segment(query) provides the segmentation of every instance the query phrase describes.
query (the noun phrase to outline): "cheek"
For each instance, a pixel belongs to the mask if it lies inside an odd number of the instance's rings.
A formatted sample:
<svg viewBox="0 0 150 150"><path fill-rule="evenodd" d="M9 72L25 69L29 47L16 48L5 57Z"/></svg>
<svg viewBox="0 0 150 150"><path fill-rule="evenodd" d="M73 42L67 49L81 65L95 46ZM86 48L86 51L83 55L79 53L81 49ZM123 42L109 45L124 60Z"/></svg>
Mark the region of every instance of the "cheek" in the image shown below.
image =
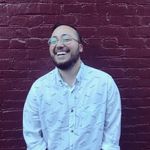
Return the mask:
<svg viewBox="0 0 150 150"><path fill-rule="evenodd" d="M50 54L53 55L54 47L50 46L49 49Z"/></svg>

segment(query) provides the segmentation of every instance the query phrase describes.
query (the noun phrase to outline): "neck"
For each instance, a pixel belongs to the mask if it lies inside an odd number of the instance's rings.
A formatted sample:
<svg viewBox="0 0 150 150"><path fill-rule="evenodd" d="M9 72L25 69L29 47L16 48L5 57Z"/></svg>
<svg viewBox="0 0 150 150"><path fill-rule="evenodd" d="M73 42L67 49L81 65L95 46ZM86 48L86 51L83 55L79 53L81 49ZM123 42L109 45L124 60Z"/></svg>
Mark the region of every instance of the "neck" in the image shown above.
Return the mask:
<svg viewBox="0 0 150 150"><path fill-rule="evenodd" d="M64 81L70 86L74 86L73 85L75 82L77 73L78 73L81 63L81 62L80 58L70 69L66 70L60 70L59 68L59 72Z"/></svg>

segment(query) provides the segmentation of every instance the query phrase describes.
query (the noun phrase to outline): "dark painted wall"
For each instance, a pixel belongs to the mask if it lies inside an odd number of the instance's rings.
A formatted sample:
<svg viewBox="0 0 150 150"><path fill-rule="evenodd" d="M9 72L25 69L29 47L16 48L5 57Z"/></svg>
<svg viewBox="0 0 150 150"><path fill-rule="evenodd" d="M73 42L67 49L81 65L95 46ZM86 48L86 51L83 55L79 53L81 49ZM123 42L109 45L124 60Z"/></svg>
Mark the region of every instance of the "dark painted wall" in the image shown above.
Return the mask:
<svg viewBox="0 0 150 150"><path fill-rule="evenodd" d="M35 79L49 71L53 67L49 55L47 41L50 34L50 27L58 21L65 23L75 24L83 36L86 42L84 53L82 57L85 63L108 72L113 76L119 87L121 93L122 99L123 114L122 119L122 126L121 149L124 150L150 150L150 72L150 0L0 0L0 150L25 150L25 146L22 134L22 109L28 90Z"/></svg>

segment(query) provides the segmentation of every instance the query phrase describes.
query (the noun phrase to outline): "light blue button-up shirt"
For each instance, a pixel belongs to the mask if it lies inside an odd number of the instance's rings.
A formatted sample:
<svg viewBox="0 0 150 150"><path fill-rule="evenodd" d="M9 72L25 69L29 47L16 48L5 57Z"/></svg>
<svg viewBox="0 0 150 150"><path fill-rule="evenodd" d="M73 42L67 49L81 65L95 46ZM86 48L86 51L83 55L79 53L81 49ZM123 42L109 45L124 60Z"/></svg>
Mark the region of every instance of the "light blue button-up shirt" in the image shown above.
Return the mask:
<svg viewBox="0 0 150 150"><path fill-rule="evenodd" d="M120 97L118 89L114 81L111 76L104 72L85 65L82 63L79 71L76 77L76 81L73 87L68 86L61 78L57 68L35 81L30 90L28 95L24 106L23 117L23 130L24 136L27 146L27 150L45 150L46 148L49 150L101 150L99 149L108 150L119 150L120 127L121 113L121 108Z"/></svg>

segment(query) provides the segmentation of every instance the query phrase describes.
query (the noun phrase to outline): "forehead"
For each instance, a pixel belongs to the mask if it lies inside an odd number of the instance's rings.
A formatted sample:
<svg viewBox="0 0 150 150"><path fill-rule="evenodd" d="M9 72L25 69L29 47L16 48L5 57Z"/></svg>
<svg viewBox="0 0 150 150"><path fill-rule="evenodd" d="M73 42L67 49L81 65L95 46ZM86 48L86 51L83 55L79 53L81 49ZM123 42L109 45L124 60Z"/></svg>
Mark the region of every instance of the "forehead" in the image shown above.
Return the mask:
<svg viewBox="0 0 150 150"><path fill-rule="evenodd" d="M53 31L52 36L56 36L59 37L63 35L63 34L67 34L73 36L73 37L77 37L77 31L71 27L70 26L62 25L58 27Z"/></svg>

